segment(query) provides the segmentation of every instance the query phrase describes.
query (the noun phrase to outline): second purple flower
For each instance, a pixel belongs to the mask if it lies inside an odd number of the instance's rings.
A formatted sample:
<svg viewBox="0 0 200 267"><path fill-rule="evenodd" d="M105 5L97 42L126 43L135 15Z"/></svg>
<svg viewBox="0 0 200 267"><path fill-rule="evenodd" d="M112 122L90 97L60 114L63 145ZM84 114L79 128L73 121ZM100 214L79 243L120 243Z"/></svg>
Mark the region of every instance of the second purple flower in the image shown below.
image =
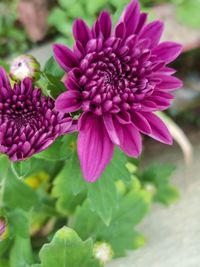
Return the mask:
<svg viewBox="0 0 200 267"><path fill-rule="evenodd" d="M166 65L174 60L181 52L181 45L171 42L165 42L159 43L163 30L163 22L155 21L147 24L147 13L141 13L138 1L132 0L125 10L116 26L112 29L111 17L107 11L102 12L91 30L82 19L77 19L74 24L73 31L75 42L73 50L63 45L57 44L53 47L56 60L68 75L65 82L68 91L60 95L56 102L56 108L60 111L68 113L81 110L82 114L79 119L78 153L84 176L89 183L95 181L100 175L113 156L114 145L118 146L129 156L138 157L142 150L141 133L167 144L172 144L172 138L164 123L153 113L156 111L167 110L173 98L171 91L182 86L182 82L178 78L171 76L175 71Z"/></svg>

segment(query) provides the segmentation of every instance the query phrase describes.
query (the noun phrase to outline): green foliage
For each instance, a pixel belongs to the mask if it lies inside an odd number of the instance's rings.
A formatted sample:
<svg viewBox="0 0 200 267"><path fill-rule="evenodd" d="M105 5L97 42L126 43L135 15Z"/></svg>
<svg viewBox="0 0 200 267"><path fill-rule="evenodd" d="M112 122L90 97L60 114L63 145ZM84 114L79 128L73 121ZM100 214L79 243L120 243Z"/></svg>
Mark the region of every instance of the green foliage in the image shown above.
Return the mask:
<svg viewBox="0 0 200 267"><path fill-rule="evenodd" d="M48 61L46 63L44 69L44 73L47 75L52 75L57 78L61 79L64 76L64 72L59 66L55 60L54 57L50 57Z"/></svg>
<svg viewBox="0 0 200 267"><path fill-rule="evenodd" d="M154 200L157 202L160 202L166 205L169 205L175 201L179 199L179 194L175 186L171 185L170 183L170 179L172 174L175 169L175 167L170 165L152 165L144 171L141 177L142 180L147 189L148 189L152 192L154 196Z"/></svg>
<svg viewBox="0 0 200 267"><path fill-rule="evenodd" d="M140 245L141 235L132 229L141 221L148 211L151 200L150 195L147 191L141 190L132 190L120 199L118 206L113 212L113 215L109 225L105 225L103 221L99 217L96 211L91 211L88 201L85 202L77 211L75 217L74 228L84 240L90 236L92 236L95 240L100 241L105 241L109 243L112 247L114 251L114 256L117 257L124 256L127 250L133 249Z"/></svg>
<svg viewBox="0 0 200 267"><path fill-rule="evenodd" d="M8 216L10 224L10 228L12 229L14 237L14 241L10 254L10 267L26 267L33 263L33 257L31 243L29 233L29 218L27 214L23 211L19 209L18 209L13 212L11 212Z"/></svg>
<svg viewBox="0 0 200 267"><path fill-rule="evenodd" d="M72 170L70 167L70 161L68 161L60 173L59 173L54 182L54 186L53 188L52 195L58 199L56 205L59 212L66 216L67 215L73 214L73 213L78 205L84 201L86 195L82 192L76 195L76 197L75 197L71 188L70 181L70 171Z"/></svg>
<svg viewBox="0 0 200 267"><path fill-rule="evenodd" d="M17 179L19 178L13 177L15 176L11 174L4 180L3 195L3 203L10 208L14 209L19 207L24 210L28 211L36 205L38 204L38 197L35 191L34 191L29 187L21 180Z"/></svg>
<svg viewBox="0 0 200 267"><path fill-rule="evenodd" d="M51 243L49 244L45 244L43 248L41 249L40 254L41 264L35 266L46 267L53 267L57 266L62 267L99 267L98 263L94 260L93 255L93 249L92 240L88 240L84 242L80 239L76 232L69 228L65 227L56 233Z"/></svg>
<svg viewBox="0 0 200 267"><path fill-rule="evenodd" d="M31 46L31 44L28 40L27 34L26 33L24 29L17 24L17 16L15 7L9 3L0 3L0 57L4 57L10 55L10 54L15 55L16 55L25 51Z"/></svg>

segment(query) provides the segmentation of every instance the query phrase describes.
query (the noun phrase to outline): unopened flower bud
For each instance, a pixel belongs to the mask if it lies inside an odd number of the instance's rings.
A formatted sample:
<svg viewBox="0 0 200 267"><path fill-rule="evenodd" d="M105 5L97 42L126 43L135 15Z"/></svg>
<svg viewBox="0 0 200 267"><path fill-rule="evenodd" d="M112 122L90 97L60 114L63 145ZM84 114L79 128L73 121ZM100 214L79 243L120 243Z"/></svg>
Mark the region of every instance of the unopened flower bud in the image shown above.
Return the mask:
<svg viewBox="0 0 200 267"><path fill-rule="evenodd" d="M104 265L112 260L113 255L113 251L111 246L108 243L104 242L97 242L94 246L94 254L95 258L99 260L100 264Z"/></svg>
<svg viewBox="0 0 200 267"><path fill-rule="evenodd" d="M4 217L0 217L0 241L1 241L6 238L7 234L7 225L6 218Z"/></svg>
<svg viewBox="0 0 200 267"><path fill-rule="evenodd" d="M12 61L10 69L10 74L11 78L15 81L21 81L26 78L29 77L30 79L35 81L39 79L40 75L40 65L39 63L33 56L29 55L23 55L19 56Z"/></svg>
<svg viewBox="0 0 200 267"><path fill-rule="evenodd" d="M145 185L145 189L150 193L153 195L155 195L156 191L157 191L155 187L152 183L146 183Z"/></svg>

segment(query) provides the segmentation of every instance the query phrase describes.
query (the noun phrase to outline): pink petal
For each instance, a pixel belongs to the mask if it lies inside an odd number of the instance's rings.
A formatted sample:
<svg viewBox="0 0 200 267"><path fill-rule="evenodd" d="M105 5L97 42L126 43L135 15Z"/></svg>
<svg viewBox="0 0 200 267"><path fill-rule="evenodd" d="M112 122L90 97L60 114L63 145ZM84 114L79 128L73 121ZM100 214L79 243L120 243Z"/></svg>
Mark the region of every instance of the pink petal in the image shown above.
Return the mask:
<svg viewBox="0 0 200 267"><path fill-rule="evenodd" d="M156 46L159 42L160 39L163 32L163 27L164 29L163 23L160 21L154 21L145 26L141 33L140 37L142 40L142 38L146 39L146 38L150 40L151 42L150 48L152 48Z"/></svg>
<svg viewBox="0 0 200 267"><path fill-rule="evenodd" d="M117 144L115 145L120 145L120 142L118 134L113 121L113 115L109 113L108 114L104 114L103 118L104 124L108 133L109 136L113 143Z"/></svg>
<svg viewBox="0 0 200 267"><path fill-rule="evenodd" d="M126 36L129 36L134 33L137 27L140 16L140 9L139 4L137 0L132 0L130 4L127 5L119 21L119 23L123 21L126 27Z"/></svg>
<svg viewBox="0 0 200 267"><path fill-rule="evenodd" d="M140 16L137 27L135 31L135 35L136 34L140 33L143 28L144 27L148 17L148 14L147 13L143 13L141 14L140 15Z"/></svg>
<svg viewBox="0 0 200 267"><path fill-rule="evenodd" d="M115 34L114 32L115 37L123 39L125 37L126 31L125 23L123 22L122 22L118 24L115 29Z"/></svg>
<svg viewBox="0 0 200 267"><path fill-rule="evenodd" d="M122 112L117 113L115 116L120 123L123 124L130 124L131 122L131 118L129 112L125 111L120 111Z"/></svg>
<svg viewBox="0 0 200 267"><path fill-rule="evenodd" d="M163 143L171 145L173 142L171 135L169 131L161 119L152 113L143 113L143 115L148 121L151 127L152 131L152 133L147 135Z"/></svg>
<svg viewBox="0 0 200 267"><path fill-rule="evenodd" d="M0 67L0 88L4 87L4 89L5 87L7 91L8 89L11 90L11 88L8 76L6 72L3 67Z"/></svg>
<svg viewBox="0 0 200 267"><path fill-rule="evenodd" d="M165 110L170 107L171 101L169 99L165 99L165 98L158 96L154 95L148 98L148 99L153 102L157 105L158 110Z"/></svg>
<svg viewBox="0 0 200 267"><path fill-rule="evenodd" d="M182 81L176 77L172 76L164 75L159 75L158 78L159 78L163 81L157 85L157 89L174 90L182 87L183 85Z"/></svg>
<svg viewBox="0 0 200 267"><path fill-rule="evenodd" d="M164 42L160 44L152 50L152 54L153 54L157 56L159 60L162 60L166 62L167 63L169 63L176 59L180 54L182 50L182 45L172 42Z"/></svg>
<svg viewBox="0 0 200 267"><path fill-rule="evenodd" d="M59 111L67 113L76 111L80 109L81 107L81 93L77 91L73 91L71 90L66 92L65 92L60 95L59 96L56 100L55 104L55 108Z"/></svg>
<svg viewBox="0 0 200 267"><path fill-rule="evenodd" d="M128 156L133 157L137 157L141 154L142 148L142 143L141 136L138 130L131 124L125 124L127 125L122 125L123 137L122 141L121 139L120 142L120 147Z"/></svg>
<svg viewBox="0 0 200 267"><path fill-rule="evenodd" d="M77 91L75 90L80 90L80 88L78 84L75 80L75 78L71 77L68 75L65 80L64 83L67 89L69 90L73 90Z"/></svg>
<svg viewBox="0 0 200 267"><path fill-rule="evenodd" d="M79 41L83 46L83 48L92 37L92 35L90 30L86 23L81 19L76 19L73 26L73 33L75 40Z"/></svg>
<svg viewBox="0 0 200 267"><path fill-rule="evenodd" d="M107 11L103 11L100 15L99 18L99 22L101 31L105 39L108 39L106 38L110 37L112 27L112 23L110 15Z"/></svg>
<svg viewBox="0 0 200 267"><path fill-rule="evenodd" d="M176 70L172 68L168 67L164 67L160 69L157 73L168 75L172 75L177 72L176 71Z"/></svg>
<svg viewBox="0 0 200 267"><path fill-rule="evenodd" d="M145 134L147 134L151 133L151 128L146 118L139 112L133 111L135 112L132 112L131 120L135 127L141 132Z"/></svg>
<svg viewBox="0 0 200 267"><path fill-rule="evenodd" d="M101 117L94 115L88 112L85 118L84 117L85 125L86 126L82 126L78 138L78 153L83 174L85 178L88 182L93 182L97 180L109 162L112 158L114 149L114 145L111 141L108 135L104 125Z"/></svg>
<svg viewBox="0 0 200 267"><path fill-rule="evenodd" d="M53 48L54 56L59 65L67 72L71 69L77 66L78 64L78 62L73 52L66 46L60 44L56 44L52 46L54 47Z"/></svg>

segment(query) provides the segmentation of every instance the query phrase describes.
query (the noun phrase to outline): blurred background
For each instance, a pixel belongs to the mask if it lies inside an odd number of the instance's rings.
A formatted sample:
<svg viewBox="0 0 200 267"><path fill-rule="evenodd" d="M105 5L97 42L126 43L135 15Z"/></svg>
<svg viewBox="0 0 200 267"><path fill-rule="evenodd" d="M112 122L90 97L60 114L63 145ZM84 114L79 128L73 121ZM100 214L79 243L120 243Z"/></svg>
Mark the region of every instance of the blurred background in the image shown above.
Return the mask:
<svg viewBox="0 0 200 267"><path fill-rule="evenodd" d="M171 108L166 114L169 121L169 125L178 144L172 147L168 147L150 140L145 140L144 160L143 166L148 162L173 163L177 168L174 178L175 183L181 191L181 199L179 203L165 210L159 207L155 207L152 213L140 227L149 240L149 246L134 253L127 258L114 262L109 266L168 267L200 267L200 261L199 250L200 228L199 224L200 216L200 122L200 6L200 0L140 0L142 9L150 13L149 20L160 19L165 22L165 32L162 39L175 41L183 44L183 53L173 66L178 70L177 75L184 80L184 87L176 93L176 98ZM42 66L51 55L51 43L55 41L72 45L73 41L71 31L73 20L78 17L83 18L90 26L102 9L109 9L116 21L128 0L0 0L0 64L4 66L4 61L8 61L17 55L28 52L36 56Z"/></svg>

